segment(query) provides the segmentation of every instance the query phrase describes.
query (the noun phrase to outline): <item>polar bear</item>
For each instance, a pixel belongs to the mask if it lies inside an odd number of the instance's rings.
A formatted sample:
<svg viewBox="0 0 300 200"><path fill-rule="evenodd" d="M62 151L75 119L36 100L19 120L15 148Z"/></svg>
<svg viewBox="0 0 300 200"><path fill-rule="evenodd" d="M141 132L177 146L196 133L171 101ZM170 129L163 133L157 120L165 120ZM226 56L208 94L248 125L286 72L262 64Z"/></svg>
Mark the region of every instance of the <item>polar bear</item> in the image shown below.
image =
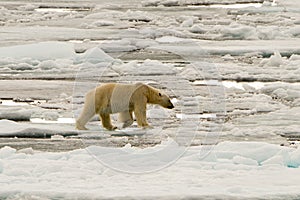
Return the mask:
<svg viewBox="0 0 300 200"><path fill-rule="evenodd" d="M119 119L123 124L123 128L130 126L133 122L133 118L132 113L134 112L138 126L145 128L150 127L147 121L146 114L146 110L147 104L156 104L169 109L175 108L167 95L155 88L148 85L142 83L130 84L110 83L106 83L101 85L90 91L86 94L84 106L83 110L79 117L76 121L76 128L80 130L88 130L85 126L88 121L96 114L99 114L102 122L103 127L109 130L114 130L118 127L111 125L110 114L119 113Z"/></svg>

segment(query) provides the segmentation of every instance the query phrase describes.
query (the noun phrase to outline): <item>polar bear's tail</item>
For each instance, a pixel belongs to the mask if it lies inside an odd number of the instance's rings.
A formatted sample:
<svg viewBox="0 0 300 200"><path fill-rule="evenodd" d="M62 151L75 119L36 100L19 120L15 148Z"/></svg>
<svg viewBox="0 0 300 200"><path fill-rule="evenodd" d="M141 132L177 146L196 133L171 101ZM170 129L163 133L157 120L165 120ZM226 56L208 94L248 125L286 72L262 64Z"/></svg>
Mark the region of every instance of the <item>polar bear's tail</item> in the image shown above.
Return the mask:
<svg viewBox="0 0 300 200"><path fill-rule="evenodd" d="M93 89L86 94L85 99L84 106L82 111L79 117L76 121L76 128L79 130L87 130L87 128L85 126L88 121L95 115L95 89Z"/></svg>

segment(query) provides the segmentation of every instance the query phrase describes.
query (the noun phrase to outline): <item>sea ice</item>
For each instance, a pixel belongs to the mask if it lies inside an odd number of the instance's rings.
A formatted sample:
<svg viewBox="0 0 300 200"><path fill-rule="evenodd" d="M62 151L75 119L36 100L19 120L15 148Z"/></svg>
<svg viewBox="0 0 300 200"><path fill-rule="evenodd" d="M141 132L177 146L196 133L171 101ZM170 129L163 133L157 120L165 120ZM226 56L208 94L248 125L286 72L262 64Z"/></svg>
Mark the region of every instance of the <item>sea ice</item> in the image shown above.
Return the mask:
<svg viewBox="0 0 300 200"><path fill-rule="evenodd" d="M95 64L103 62L112 62L115 60L104 52L104 51L97 47L95 47L88 50L83 54L82 55L78 55L77 58L78 62L89 62Z"/></svg>
<svg viewBox="0 0 300 200"><path fill-rule="evenodd" d="M110 26L116 25L114 24L116 23L112 21L102 20L97 20L99 21L95 21L89 26L95 27Z"/></svg>
<svg viewBox="0 0 300 200"><path fill-rule="evenodd" d="M208 31L206 27L201 24L194 24L189 30L190 32L198 34L203 34L207 32Z"/></svg>
<svg viewBox="0 0 300 200"><path fill-rule="evenodd" d="M75 53L73 45L68 43L56 42L41 42L41 43L25 45L21 45L8 47L1 47L0 50L0 58L8 58L21 59L28 58L40 60L49 60L54 58L59 59L61 58L72 59L75 57Z"/></svg>
<svg viewBox="0 0 300 200"><path fill-rule="evenodd" d="M175 74L176 72L172 67L170 64L164 64L159 61L151 60L147 59L142 63L140 64L136 61L132 61L128 63L121 65L113 65L112 68L114 70L122 75L130 74L139 75L168 75Z"/></svg>
<svg viewBox="0 0 300 200"><path fill-rule="evenodd" d="M0 158L3 159L4 159L11 156L15 154L16 150L10 147L6 146L0 149Z"/></svg>
<svg viewBox="0 0 300 200"><path fill-rule="evenodd" d="M121 20L138 21L148 22L153 20L156 17L152 14L147 12L142 11L138 11L128 10L122 15L124 16L121 16Z"/></svg>
<svg viewBox="0 0 300 200"><path fill-rule="evenodd" d="M234 156L233 159L232 158L234 164L238 164L251 165L257 166L258 165L257 161L249 158L247 158L240 156Z"/></svg>
<svg viewBox="0 0 300 200"><path fill-rule="evenodd" d="M181 26L184 27L192 27L194 23L192 18L188 18L190 19L186 19L186 20L182 22Z"/></svg>
<svg viewBox="0 0 300 200"><path fill-rule="evenodd" d="M6 119L18 121L29 121L29 120L34 113L38 113L42 110L41 109L32 107L24 106L25 107L14 106L4 107L0 105L0 119Z"/></svg>
<svg viewBox="0 0 300 200"><path fill-rule="evenodd" d="M166 167L153 173L144 173L137 175L129 173L137 173L140 171L131 171L124 173L111 170L115 167L121 171L128 169L134 170L139 169L146 170L164 163L168 163L181 147L177 146L172 140L166 140L162 144L149 148L142 149L128 145L122 148L114 148L91 146L86 149L81 149L68 152L53 153L45 152L36 152L29 154L18 152L14 149L7 147L0 149L1 160L0 165L0 176L2 184L1 195L7 197L15 197L18 193L22 199L26 195L34 195L38 197L52 198L60 196L71 198L99 198L103 196L113 198L126 196L153 197L154 192L158 199L171 195L185 197L190 197L192 191L193 197L213 196L223 197L229 195L229 197L256 197L272 193L272 197L281 196L299 195L295 189L298 185L299 175L299 149L289 148L258 142L224 142L217 145L213 148L206 148L199 146L189 147L177 161ZM166 146L173 150L166 153L161 153ZM204 150L210 153L205 157L200 157ZM232 188L238 184L241 189ZM263 181L256 182L259 176ZM21 187L25 182L27 187ZM70 183L73 189L69 191ZM117 194L115 188L119 188ZM128 162L133 165L127 166ZM235 175L237 171L239 176ZM256 188L264 188L259 190Z"/></svg>
<svg viewBox="0 0 300 200"><path fill-rule="evenodd" d="M1 44L8 46L0 48L1 79L16 79L0 81L2 98L26 97L49 100L38 105L42 107L54 109L45 111L40 117L53 120L71 110L77 111L82 102L84 92L98 84L100 76L104 81L121 80L119 75L133 75L132 81L159 78L153 75L170 75L175 80L163 80L168 86L179 90L176 116L188 119L188 126L183 128L185 135L176 135L174 140L154 137L157 130L162 134L174 136L176 123L166 124L171 127L164 130L161 126L153 130L151 139L135 128L124 130L132 135L139 132L139 136L112 136L93 131L80 133L81 138L106 137L104 146L91 146L84 149L58 153L38 152L33 149L16 150L9 147L0 148L0 176L1 188L0 197L11 199L104 198L170 198L175 197L188 198L271 198L299 198L299 184L300 148L290 148L267 143L287 141L281 136L299 138L299 118L300 92L298 83L300 79L299 60L299 23L299 2L291 0L258 3L256 7L249 7L249 0L239 0L245 5L237 4L237 0L223 0L224 5L207 6L202 4L221 4L216 0L175 0L125 1L124 5L115 0L104 0L101 4L89 2L90 9L86 12L66 10L61 13L51 9L41 10L38 2L29 4L4 2L0 8ZM41 112L30 107L12 108L2 104L0 114L6 120L0 120L0 135L6 137L52 137L52 143L56 140L69 141L62 136L76 135L73 124L41 124L17 123L6 119L20 117L28 119L34 114ZM223 108L218 104L212 106L211 92L220 93L221 81L203 84L198 82L193 85L194 94L186 87L191 81L213 79L232 80L287 81L283 82L260 83L257 87L253 84L242 82L225 89L226 99L216 95L217 102L226 101L227 113L219 116ZM175 112L152 108L148 112L150 120L161 119L168 120ZM208 140L196 138L196 145L185 149L186 141L192 138L196 127L199 135L207 135ZM36 78L74 78L76 74L75 89L72 81L20 80ZM153 58L146 60L147 56L155 56L167 51L171 56L168 61L157 61ZM116 172L110 168L136 173L158 169L162 166L167 167L153 173L134 175ZM216 128L224 127L219 143L215 146ZM123 53L134 60L121 61L112 57ZM139 147L141 141L147 144L163 140L162 144L150 147ZM256 140L269 142L222 142L222 140ZM56 40L68 42L44 42L35 44L19 45L25 43ZM220 116L226 118L227 122L216 125ZM209 113L201 115L195 107L200 103L201 111ZM125 145L121 148L103 147L106 145ZM70 103L72 94L76 105L72 109ZM182 104L188 113L178 113ZM69 4L52 2L53 7ZM174 54L182 56L178 63ZM77 40L76 53L72 43ZM202 124L198 127L194 126L196 120Z"/></svg>
<svg viewBox="0 0 300 200"><path fill-rule="evenodd" d="M99 45L100 48L107 53L114 52L130 52L138 49L137 48L134 44L133 45L129 39L121 39L123 40L114 41L104 42L100 44Z"/></svg>
<svg viewBox="0 0 300 200"><path fill-rule="evenodd" d="M33 124L19 123L9 120L7 120L3 119L5 120L0 120L0 136L9 137L30 137L34 138L36 137L40 138L49 137L53 135L57 135L57 134L66 136L73 135L77 135L78 133L74 128L73 124L69 125L63 124L65 125L57 124Z"/></svg>
<svg viewBox="0 0 300 200"><path fill-rule="evenodd" d="M246 40L251 40L258 39L255 28L249 26L245 26L234 23L233 24L229 24L231 25L227 27L221 27L220 30L221 33L223 38L226 39Z"/></svg>

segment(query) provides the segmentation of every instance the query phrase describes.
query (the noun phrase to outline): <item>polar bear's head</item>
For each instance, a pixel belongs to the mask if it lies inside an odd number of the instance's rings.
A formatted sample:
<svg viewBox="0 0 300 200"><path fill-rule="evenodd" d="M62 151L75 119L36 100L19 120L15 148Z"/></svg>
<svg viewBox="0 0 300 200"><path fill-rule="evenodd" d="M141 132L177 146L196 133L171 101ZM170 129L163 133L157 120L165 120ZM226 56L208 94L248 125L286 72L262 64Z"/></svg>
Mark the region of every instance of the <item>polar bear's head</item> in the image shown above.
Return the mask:
<svg viewBox="0 0 300 200"><path fill-rule="evenodd" d="M157 104L161 105L163 107L170 109L174 108L174 106L171 101L169 97L165 94L161 92L159 92L158 95L158 102Z"/></svg>
<svg viewBox="0 0 300 200"><path fill-rule="evenodd" d="M171 101L168 95L157 89L150 86L148 86L149 92L148 99L148 103L153 104L157 104L165 108L171 109L175 107L174 106Z"/></svg>

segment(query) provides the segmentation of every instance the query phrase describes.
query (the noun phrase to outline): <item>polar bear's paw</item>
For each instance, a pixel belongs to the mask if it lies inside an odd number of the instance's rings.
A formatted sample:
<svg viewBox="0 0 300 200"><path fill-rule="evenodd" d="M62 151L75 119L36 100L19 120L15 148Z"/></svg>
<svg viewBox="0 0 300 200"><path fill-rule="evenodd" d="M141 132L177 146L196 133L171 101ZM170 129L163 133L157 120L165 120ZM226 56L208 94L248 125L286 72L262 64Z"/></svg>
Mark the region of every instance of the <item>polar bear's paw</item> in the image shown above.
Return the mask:
<svg viewBox="0 0 300 200"><path fill-rule="evenodd" d="M77 122L76 123L76 129L79 130L88 130L85 126L81 125Z"/></svg>
<svg viewBox="0 0 300 200"><path fill-rule="evenodd" d="M105 127L107 130L112 131L116 130L118 128L116 126L112 126L110 127Z"/></svg>

